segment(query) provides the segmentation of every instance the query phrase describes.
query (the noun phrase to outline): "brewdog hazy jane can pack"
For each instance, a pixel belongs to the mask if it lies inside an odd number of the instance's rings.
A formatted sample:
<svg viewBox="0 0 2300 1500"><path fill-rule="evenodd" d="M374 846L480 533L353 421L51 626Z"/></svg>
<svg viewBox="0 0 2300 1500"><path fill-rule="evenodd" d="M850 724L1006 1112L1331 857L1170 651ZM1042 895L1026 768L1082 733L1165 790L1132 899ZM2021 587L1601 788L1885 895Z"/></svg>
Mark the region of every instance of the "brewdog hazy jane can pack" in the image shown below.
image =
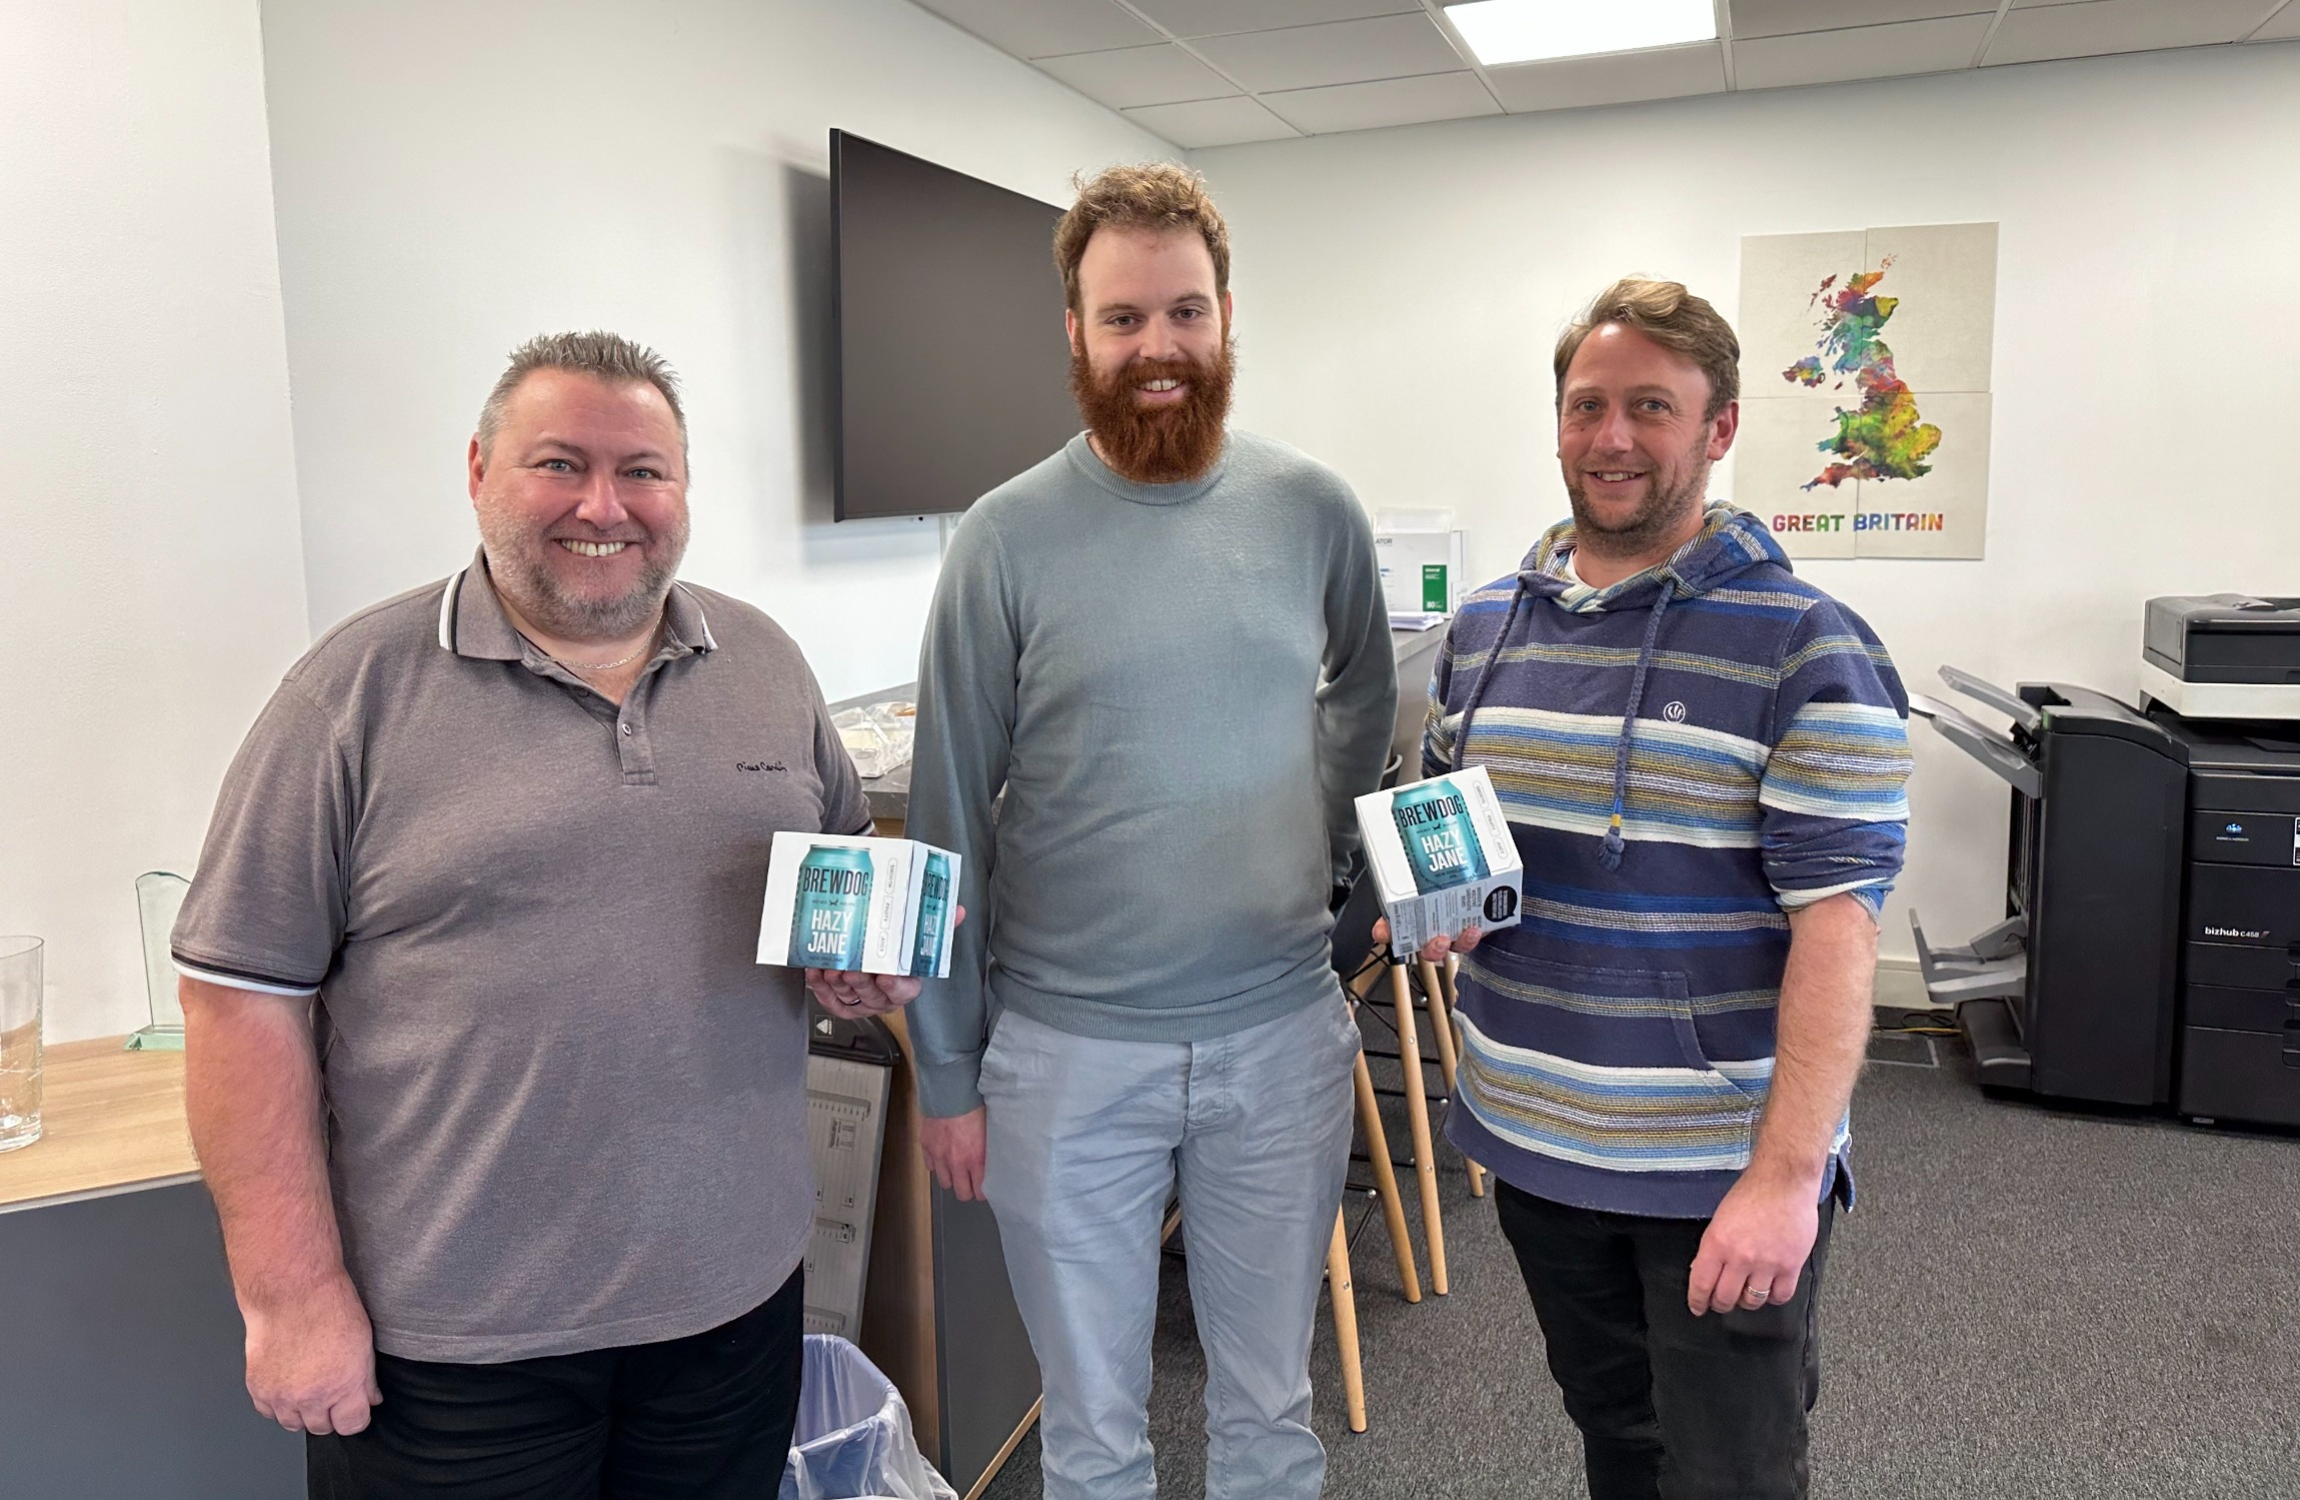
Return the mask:
<svg viewBox="0 0 2300 1500"><path fill-rule="evenodd" d="M772 843L757 962L793 967L947 978L960 856L910 840L778 832Z"/></svg>
<svg viewBox="0 0 2300 1500"><path fill-rule="evenodd" d="M1356 806L1368 864L1392 932L1391 953L1402 958L1415 953L1433 934L1455 934L1473 924L1486 932L1518 924L1523 874L1516 848L1483 765L1357 798Z"/></svg>

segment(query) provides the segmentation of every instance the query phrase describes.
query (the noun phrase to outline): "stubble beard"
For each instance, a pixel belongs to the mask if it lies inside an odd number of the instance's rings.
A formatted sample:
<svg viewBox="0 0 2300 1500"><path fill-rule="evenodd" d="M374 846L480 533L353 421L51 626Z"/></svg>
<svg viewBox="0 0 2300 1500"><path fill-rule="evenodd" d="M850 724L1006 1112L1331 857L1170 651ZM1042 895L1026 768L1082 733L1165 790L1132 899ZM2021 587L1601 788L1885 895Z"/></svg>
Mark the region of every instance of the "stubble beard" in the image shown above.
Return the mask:
<svg viewBox="0 0 2300 1500"><path fill-rule="evenodd" d="M1667 490L1652 489L1625 522L1607 524L1586 499L1582 482L1577 473L1566 476L1569 501L1575 524L1575 546L1599 557L1633 558L1659 549L1678 537L1690 518L1700 513L1706 494L1710 464L1696 455L1695 462L1676 485Z"/></svg>
<svg viewBox="0 0 2300 1500"><path fill-rule="evenodd" d="M1080 342L1074 342L1069 377L1071 392L1100 457L1116 474L1140 484L1180 483L1205 475L1222 456L1235 370L1235 340L1226 332L1219 352L1209 364L1187 359L1135 360L1104 378L1098 378ZM1187 382L1186 398L1175 405L1145 408L1137 402L1136 391L1146 383L1169 377Z"/></svg>
<svg viewBox="0 0 2300 1500"><path fill-rule="evenodd" d="M654 532L646 541L632 543L642 549L646 562L631 589L611 598L591 598L566 590L551 570L545 550L557 546L527 524L483 499L477 513L491 581L535 627L563 640L610 641L627 639L652 621L661 610L687 545L690 526L683 515L670 533Z"/></svg>

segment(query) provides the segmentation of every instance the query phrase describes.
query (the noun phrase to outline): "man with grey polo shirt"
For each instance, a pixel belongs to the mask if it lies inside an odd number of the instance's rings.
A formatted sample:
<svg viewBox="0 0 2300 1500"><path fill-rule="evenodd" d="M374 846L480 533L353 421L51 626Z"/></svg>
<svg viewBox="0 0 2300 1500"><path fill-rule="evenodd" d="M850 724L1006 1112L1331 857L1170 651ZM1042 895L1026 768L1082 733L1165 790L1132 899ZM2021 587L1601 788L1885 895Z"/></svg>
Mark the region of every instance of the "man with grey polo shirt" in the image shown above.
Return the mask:
<svg viewBox="0 0 2300 1500"><path fill-rule="evenodd" d="M486 405L467 462L483 545L468 568L342 622L289 672L232 764L173 944L184 990L190 1115L247 1325L248 1387L258 1408L307 1439L314 1496L757 1496L779 1483L798 1393L803 1251L813 1228L813 1188L805 1137L806 1014L799 976L753 962L770 840L778 829L856 833L870 823L857 780L798 647L759 610L673 579L687 538L685 428L671 375L658 356L607 333L542 337L520 348ZM888 1009L915 995L917 982L808 976L825 1002L852 1013Z"/></svg>

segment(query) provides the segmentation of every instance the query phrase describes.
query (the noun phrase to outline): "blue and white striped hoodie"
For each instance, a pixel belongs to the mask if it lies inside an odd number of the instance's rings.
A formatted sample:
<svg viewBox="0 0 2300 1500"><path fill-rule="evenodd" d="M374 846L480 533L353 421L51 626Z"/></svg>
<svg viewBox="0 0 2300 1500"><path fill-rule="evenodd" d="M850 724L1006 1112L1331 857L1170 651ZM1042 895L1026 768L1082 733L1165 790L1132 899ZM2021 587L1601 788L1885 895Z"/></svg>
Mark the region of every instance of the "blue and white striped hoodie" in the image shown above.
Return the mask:
<svg viewBox="0 0 2300 1500"><path fill-rule="evenodd" d="M1747 1162L1773 1068L1776 1011L1789 940L1787 910L1845 891L1876 912L1903 862L1909 758L1906 693L1878 637L1851 611L1797 577L1756 516L1713 503L1699 534L1666 562L1602 590L1579 583L1570 571L1571 521L1547 531L1519 573L1463 600L1433 677L1422 774L1485 764L1526 869L1522 925L1495 933L1461 961L1459 1016L1466 1044L1447 1133L1464 1152L1528 1194L1588 1208L1661 1217L1709 1217Z"/></svg>

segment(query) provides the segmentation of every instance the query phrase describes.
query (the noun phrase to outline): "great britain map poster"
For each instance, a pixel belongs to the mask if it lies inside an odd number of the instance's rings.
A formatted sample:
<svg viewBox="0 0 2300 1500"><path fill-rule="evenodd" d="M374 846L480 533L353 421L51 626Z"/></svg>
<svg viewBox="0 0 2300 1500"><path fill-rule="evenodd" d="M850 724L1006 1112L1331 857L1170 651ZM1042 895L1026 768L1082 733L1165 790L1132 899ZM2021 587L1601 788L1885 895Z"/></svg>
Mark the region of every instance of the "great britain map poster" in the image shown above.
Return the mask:
<svg viewBox="0 0 2300 1500"><path fill-rule="evenodd" d="M1977 223L1743 237L1738 333L1742 342L1740 428L1735 444L1734 502L1763 518L1790 557L1981 558L1985 541L1992 403L1990 383L1998 225Z"/></svg>

